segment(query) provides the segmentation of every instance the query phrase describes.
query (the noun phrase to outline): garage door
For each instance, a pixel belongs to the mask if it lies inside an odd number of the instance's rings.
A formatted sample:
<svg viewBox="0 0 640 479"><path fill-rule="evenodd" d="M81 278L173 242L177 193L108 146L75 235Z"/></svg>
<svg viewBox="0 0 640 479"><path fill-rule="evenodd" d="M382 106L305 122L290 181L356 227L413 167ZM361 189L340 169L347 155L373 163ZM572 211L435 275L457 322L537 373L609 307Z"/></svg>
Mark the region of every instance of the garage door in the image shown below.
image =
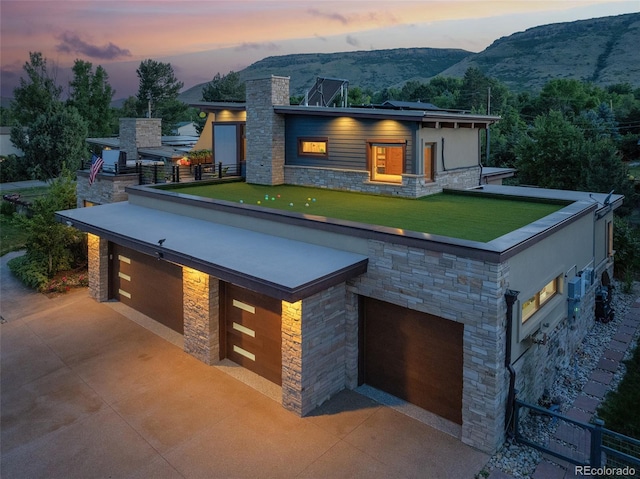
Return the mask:
<svg viewBox="0 0 640 479"><path fill-rule="evenodd" d="M361 376L360 381L398 397L456 423L462 424L462 369L463 355L462 351L463 325L434 316L411 310L370 298L363 298L363 306L361 356Z"/></svg>
<svg viewBox="0 0 640 479"><path fill-rule="evenodd" d="M160 261L156 258L116 244L111 243L111 264L110 297L116 299L172 329L182 334L184 329L183 316L182 267L166 261Z"/></svg>
<svg viewBox="0 0 640 479"><path fill-rule="evenodd" d="M228 359L279 385L282 381L282 368L281 301L231 284L224 284L224 300L225 334L225 354Z"/></svg>

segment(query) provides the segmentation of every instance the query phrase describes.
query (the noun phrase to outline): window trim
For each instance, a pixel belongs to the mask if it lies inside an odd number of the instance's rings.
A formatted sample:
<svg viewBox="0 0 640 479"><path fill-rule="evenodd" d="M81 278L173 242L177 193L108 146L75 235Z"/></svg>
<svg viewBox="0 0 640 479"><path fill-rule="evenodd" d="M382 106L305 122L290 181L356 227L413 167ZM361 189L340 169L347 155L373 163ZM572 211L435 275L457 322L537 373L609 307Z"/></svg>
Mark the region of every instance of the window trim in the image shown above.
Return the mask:
<svg viewBox="0 0 640 479"><path fill-rule="evenodd" d="M297 152L299 157L326 158L329 156L329 152L328 137L297 137ZM303 151L303 143L325 143L325 152L323 153L307 152Z"/></svg>

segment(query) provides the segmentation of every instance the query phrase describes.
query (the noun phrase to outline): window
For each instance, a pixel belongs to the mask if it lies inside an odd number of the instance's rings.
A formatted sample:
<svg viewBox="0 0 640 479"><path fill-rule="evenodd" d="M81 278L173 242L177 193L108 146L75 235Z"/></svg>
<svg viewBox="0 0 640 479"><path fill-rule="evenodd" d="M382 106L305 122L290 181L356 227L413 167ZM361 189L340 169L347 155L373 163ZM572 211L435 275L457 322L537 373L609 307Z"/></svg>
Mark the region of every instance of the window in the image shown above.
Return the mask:
<svg viewBox="0 0 640 479"><path fill-rule="evenodd" d="M398 183L402 182L402 174L404 174L406 145L404 142L400 143L386 143L370 142L371 176L371 180Z"/></svg>
<svg viewBox="0 0 640 479"><path fill-rule="evenodd" d="M558 282L560 277L553 279L548 283L537 293L522 304L522 323L524 323L547 302L558 293Z"/></svg>
<svg viewBox="0 0 640 479"><path fill-rule="evenodd" d="M324 157L328 157L328 139L325 137L321 138L298 138L298 155L301 156Z"/></svg>

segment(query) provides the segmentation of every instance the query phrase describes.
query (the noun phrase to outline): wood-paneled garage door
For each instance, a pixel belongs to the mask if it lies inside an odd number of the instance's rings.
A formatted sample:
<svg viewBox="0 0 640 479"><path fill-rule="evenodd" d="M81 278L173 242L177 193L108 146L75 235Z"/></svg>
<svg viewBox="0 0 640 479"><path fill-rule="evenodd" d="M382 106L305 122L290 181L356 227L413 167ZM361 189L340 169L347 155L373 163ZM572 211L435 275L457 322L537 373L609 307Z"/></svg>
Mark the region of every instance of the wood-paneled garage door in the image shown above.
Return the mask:
<svg viewBox="0 0 640 479"><path fill-rule="evenodd" d="M398 397L456 423L462 424L463 325L458 323L370 298L363 298L360 381Z"/></svg>
<svg viewBox="0 0 640 479"><path fill-rule="evenodd" d="M281 316L282 308L281 301L231 284L225 283L223 288L225 300L222 316L226 319L223 333L225 346L224 356L236 363L279 385L282 383L282 350Z"/></svg>
<svg viewBox="0 0 640 479"><path fill-rule="evenodd" d="M111 243L110 248L111 267L110 290L110 297L116 299L172 329L182 334L184 330L184 325L182 277L182 267L166 261L160 261L154 257L144 254L117 244Z"/></svg>

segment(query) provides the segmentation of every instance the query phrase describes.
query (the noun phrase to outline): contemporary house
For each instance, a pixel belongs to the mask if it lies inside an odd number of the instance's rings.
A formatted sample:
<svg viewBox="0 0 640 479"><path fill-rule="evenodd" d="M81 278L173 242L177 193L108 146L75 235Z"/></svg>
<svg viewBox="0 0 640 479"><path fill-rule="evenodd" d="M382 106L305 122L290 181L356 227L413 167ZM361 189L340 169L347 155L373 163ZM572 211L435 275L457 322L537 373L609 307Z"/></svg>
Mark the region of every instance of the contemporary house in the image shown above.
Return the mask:
<svg viewBox="0 0 640 479"><path fill-rule="evenodd" d="M365 384L420 407L432 415L435 424L466 443L491 453L504 441L508 400L515 387L523 398L535 401L552 380L555 369L564 364L593 322L596 290L613 273L613 212L624 200L618 195L503 186L488 180L509 173L495 170L484 176L480 158L480 132L500 118L459 112L397 108L332 108L289 105L288 77L271 77L247 82L247 104L201 104L209 116L201 141L214 152L214 162L243 162L246 183L199 183L199 193L173 185L126 187L127 200L56 213L59 220L89 233L89 291L99 301L118 300L183 335L184 350L210 365L226 358L281 387L282 406L304 416L337 392ZM91 189L119 179L100 174L92 187L86 185L86 173L79 173L79 201L93 202ZM449 226L473 226L474 222L489 235L459 233ZM295 203L286 196L301 193L307 198Z"/></svg>

